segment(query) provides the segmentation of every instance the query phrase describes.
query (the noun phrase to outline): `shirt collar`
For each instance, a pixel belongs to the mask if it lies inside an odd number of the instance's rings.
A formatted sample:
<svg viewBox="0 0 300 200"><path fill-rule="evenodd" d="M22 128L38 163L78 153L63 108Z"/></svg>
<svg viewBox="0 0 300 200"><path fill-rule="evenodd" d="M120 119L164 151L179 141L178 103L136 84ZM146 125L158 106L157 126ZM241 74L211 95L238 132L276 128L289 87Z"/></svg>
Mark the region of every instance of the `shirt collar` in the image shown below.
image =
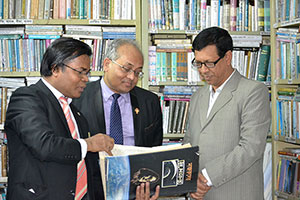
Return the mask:
<svg viewBox="0 0 300 200"><path fill-rule="evenodd" d="M47 86L57 99L58 101L59 99L59 98L63 96L64 98L65 96L59 91L43 78L42 79L43 83ZM72 101L72 98L67 98L68 102L69 105Z"/></svg>
<svg viewBox="0 0 300 200"><path fill-rule="evenodd" d="M112 97L112 96L114 93L107 85L104 81L103 77L101 80L100 78L100 82L102 90L103 99L104 101L108 101L110 97L111 99ZM130 94L128 93L123 93L119 94L122 95L119 97L124 99L126 103L128 103L130 98Z"/></svg>

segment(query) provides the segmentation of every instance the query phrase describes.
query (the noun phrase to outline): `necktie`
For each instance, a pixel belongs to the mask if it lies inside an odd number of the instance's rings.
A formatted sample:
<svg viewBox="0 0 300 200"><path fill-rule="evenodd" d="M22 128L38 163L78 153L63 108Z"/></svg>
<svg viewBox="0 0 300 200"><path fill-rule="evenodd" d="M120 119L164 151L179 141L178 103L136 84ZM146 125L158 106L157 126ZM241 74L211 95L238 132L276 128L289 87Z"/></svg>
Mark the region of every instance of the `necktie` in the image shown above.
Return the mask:
<svg viewBox="0 0 300 200"><path fill-rule="evenodd" d="M77 179L75 196L75 200L81 200L83 197L87 192L87 174L86 167L84 159L83 159L78 163L77 168ZM63 97L58 98L63 105L63 111L65 115L69 128L70 131L73 138L74 139L78 139L78 135L76 129L75 130L75 125L71 117L71 113L67 100L67 98Z"/></svg>
<svg viewBox="0 0 300 200"><path fill-rule="evenodd" d="M115 139L115 144L123 144L123 136L122 123L120 109L118 102L118 98L120 97L120 94L116 94L116 93L112 95L113 97L113 101L111 106L110 117L110 136Z"/></svg>

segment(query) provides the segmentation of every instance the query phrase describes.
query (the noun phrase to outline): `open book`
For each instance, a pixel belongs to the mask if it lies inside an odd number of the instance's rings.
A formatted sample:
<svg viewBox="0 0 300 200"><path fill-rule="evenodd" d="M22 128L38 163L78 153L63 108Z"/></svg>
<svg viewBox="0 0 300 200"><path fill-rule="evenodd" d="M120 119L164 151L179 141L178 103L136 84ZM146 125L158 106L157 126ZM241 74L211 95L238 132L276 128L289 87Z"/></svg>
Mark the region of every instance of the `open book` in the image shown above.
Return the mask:
<svg viewBox="0 0 300 200"><path fill-rule="evenodd" d="M137 186L144 182L150 182L151 195L154 194L156 185L160 185L160 196L171 196L184 194L190 192L195 192L197 185L198 169L199 153L198 155L199 147L193 147L189 144L184 145L171 145L148 148L149 147L142 147L119 145L115 145L112 151L114 156L109 156L103 152L99 152L101 173L104 191L106 200L125 199L135 199L136 189Z"/></svg>

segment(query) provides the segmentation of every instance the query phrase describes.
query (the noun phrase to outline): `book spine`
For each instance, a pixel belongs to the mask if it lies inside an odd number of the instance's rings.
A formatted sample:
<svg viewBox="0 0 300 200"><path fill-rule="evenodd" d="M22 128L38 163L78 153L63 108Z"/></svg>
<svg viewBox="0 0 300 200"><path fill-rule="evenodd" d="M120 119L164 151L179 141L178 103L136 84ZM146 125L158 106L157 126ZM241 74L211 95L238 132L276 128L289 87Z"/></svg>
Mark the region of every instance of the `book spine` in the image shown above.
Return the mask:
<svg viewBox="0 0 300 200"><path fill-rule="evenodd" d="M172 82L176 82L177 80L177 53L175 52L171 52L171 80Z"/></svg>

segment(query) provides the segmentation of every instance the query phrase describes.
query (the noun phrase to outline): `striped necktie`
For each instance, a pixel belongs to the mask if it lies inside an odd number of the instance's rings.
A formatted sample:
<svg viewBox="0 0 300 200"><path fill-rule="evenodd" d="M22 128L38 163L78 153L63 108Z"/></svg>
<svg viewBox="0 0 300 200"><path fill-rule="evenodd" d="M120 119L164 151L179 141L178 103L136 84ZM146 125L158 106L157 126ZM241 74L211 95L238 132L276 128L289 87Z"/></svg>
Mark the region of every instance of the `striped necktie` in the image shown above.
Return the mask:
<svg viewBox="0 0 300 200"><path fill-rule="evenodd" d="M111 106L110 115L110 136L115 139L115 144L123 144L123 136L122 123L120 109L118 102L118 98L120 97L120 94L116 94L116 93L112 95L113 97L113 101Z"/></svg>
<svg viewBox="0 0 300 200"><path fill-rule="evenodd" d="M86 167L84 159L83 159L78 163L77 168L77 179L75 196L75 200L81 200L87 192L87 174ZM60 97L59 99L63 106L63 111L65 115L69 128L70 131L73 138L74 139L78 139L78 134L75 128L75 125L71 117L70 108L67 101L67 98L63 97Z"/></svg>

